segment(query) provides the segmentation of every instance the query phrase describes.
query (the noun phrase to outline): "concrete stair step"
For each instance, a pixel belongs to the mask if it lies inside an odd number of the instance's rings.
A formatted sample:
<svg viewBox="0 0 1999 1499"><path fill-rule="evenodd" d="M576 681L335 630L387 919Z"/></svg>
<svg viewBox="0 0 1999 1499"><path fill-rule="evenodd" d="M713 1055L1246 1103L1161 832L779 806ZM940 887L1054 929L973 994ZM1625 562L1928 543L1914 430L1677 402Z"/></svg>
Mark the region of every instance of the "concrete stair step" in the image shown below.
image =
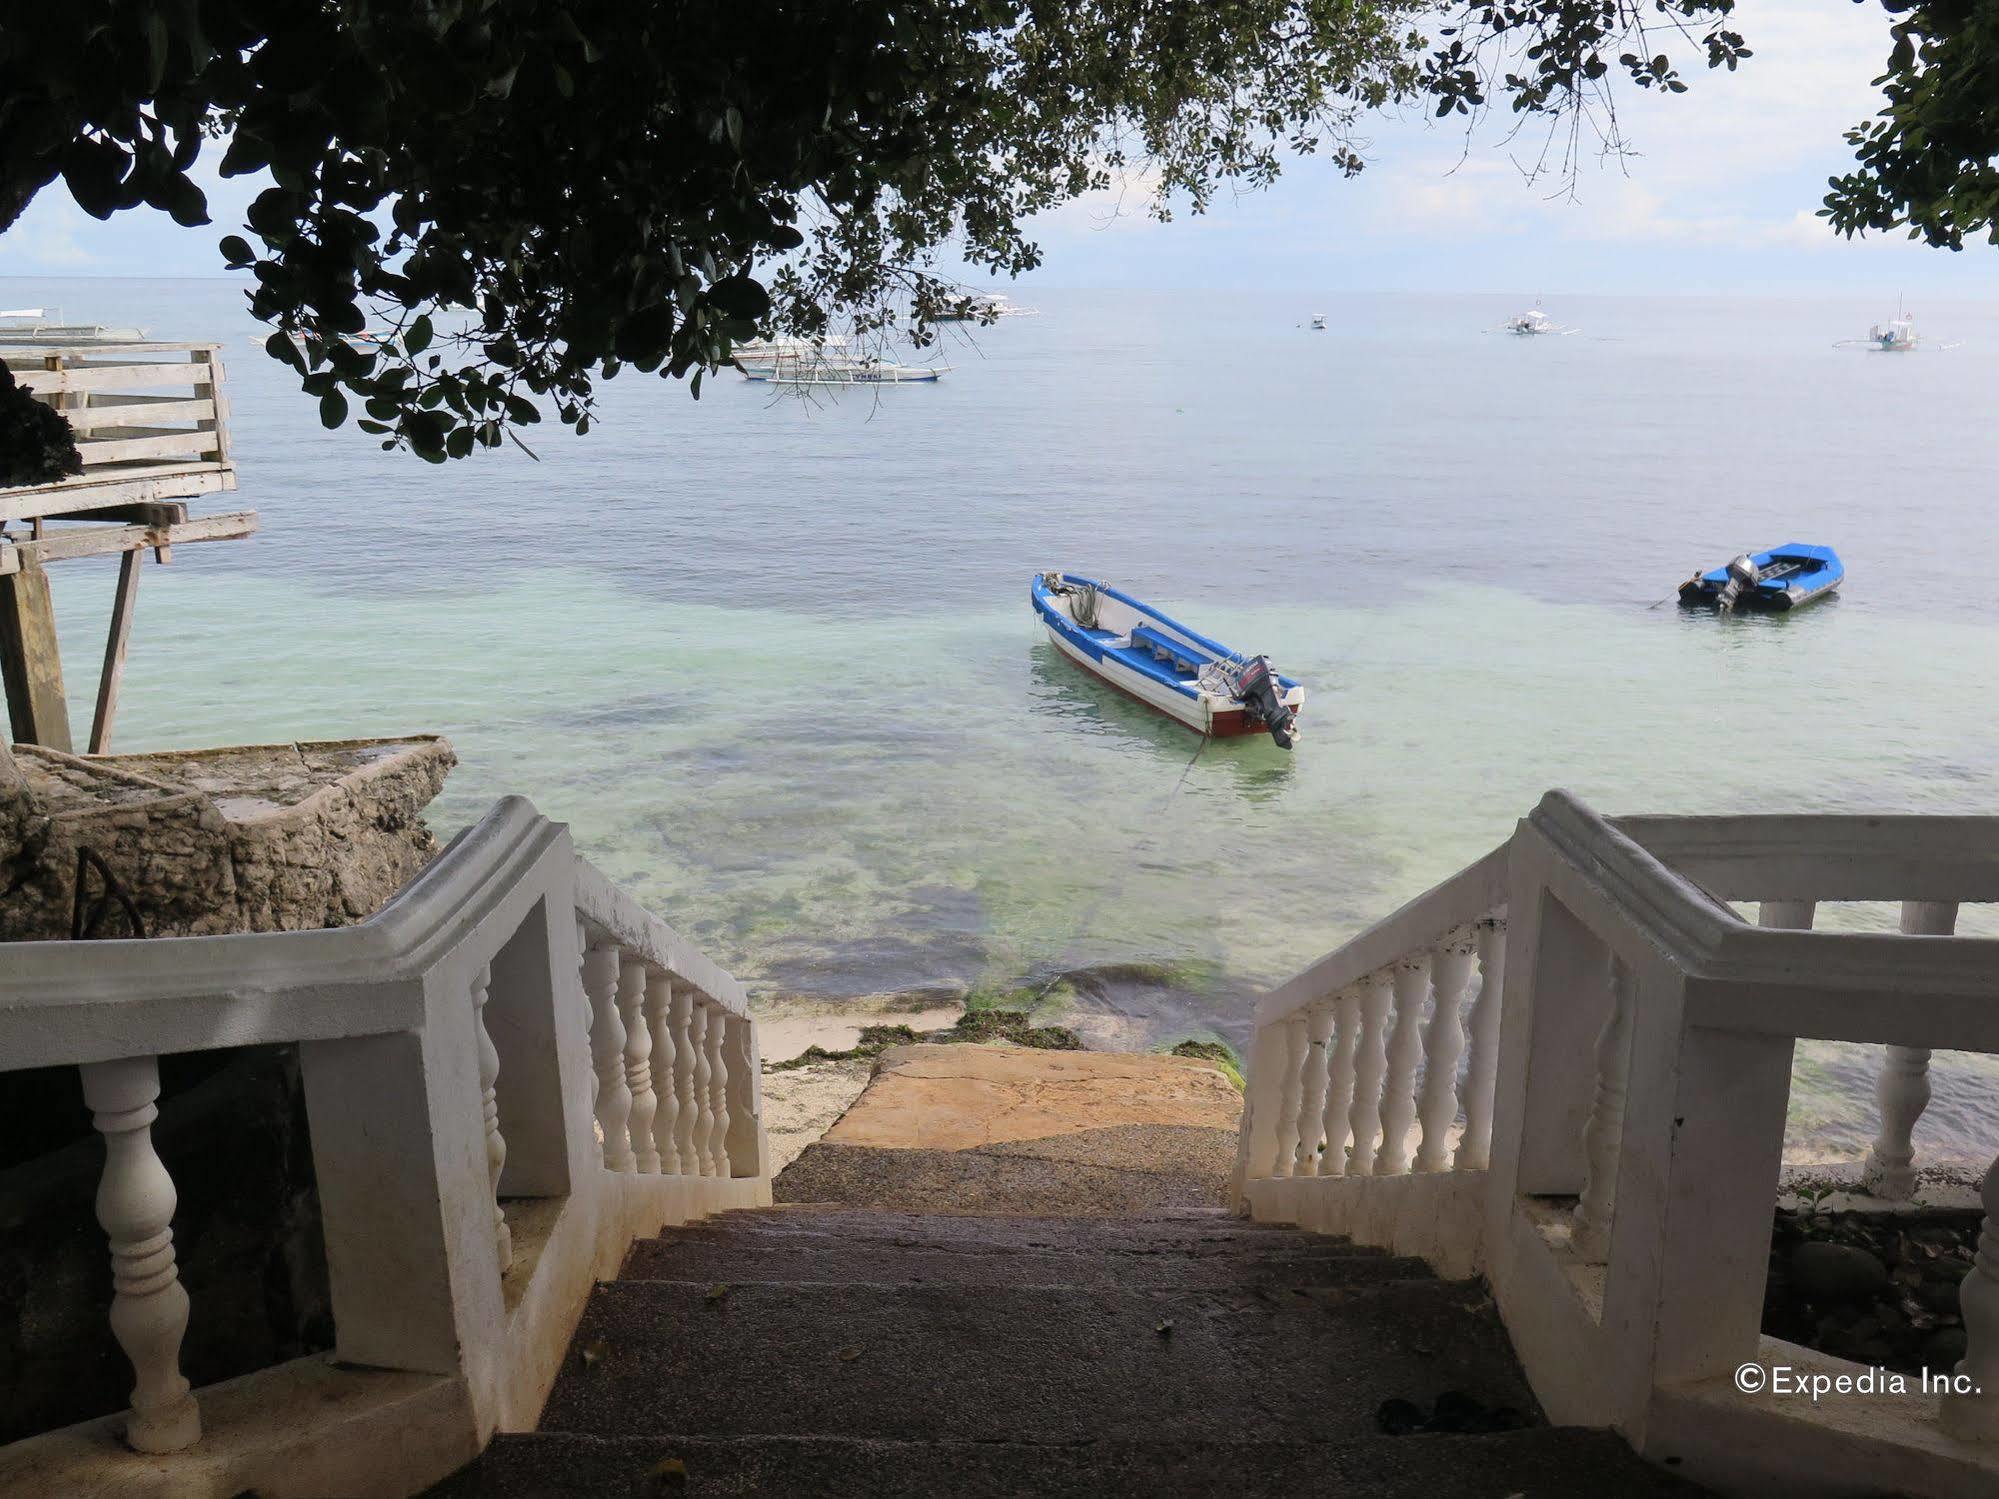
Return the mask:
<svg viewBox="0 0 1999 1499"><path fill-rule="evenodd" d="M1355 1257L1386 1257L1388 1252L1335 1237L1269 1225L1251 1225L1221 1214L1185 1218L996 1216L814 1208L735 1210L674 1228L661 1238L687 1242L837 1243L849 1247L877 1244L987 1252L1058 1252L1115 1256L1170 1254L1344 1255Z"/></svg>
<svg viewBox="0 0 1999 1499"><path fill-rule="evenodd" d="M724 1234L702 1238L671 1233L635 1244L620 1273L621 1281L677 1281L701 1283L932 1284L1126 1288L1151 1287L1238 1288L1372 1285L1394 1280L1431 1279L1433 1274L1420 1259L1354 1251L1341 1245L1230 1253L1169 1248L1114 1253L866 1240L826 1235Z"/></svg>
<svg viewBox="0 0 1999 1499"><path fill-rule="evenodd" d="M725 1495L758 1499L996 1499L1002 1496L1100 1496L1104 1499L1290 1499L1297 1495L1341 1495L1343 1499L1555 1499L1687 1499L1703 1491L1640 1460L1612 1433L1571 1428L1541 1428L1486 1435L1377 1437L1357 1442L1180 1440L1047 1445L1012 1440L914 1442L848 1437L776 1438L603 1437L548 1433L499 1436L481 1459L431 1491L430 1499L670 1499Z"/></svg>
<svg viewBox="0 0 1999 1499"><path fill-rule="evenodd" d="M594 1292L543 1415L542 1429L606 1435L667 1432L703 1436L846 1436L858 1433L891 1440L1143 1441L1169 1434L1184 1440L1355 1439L1375 1434L1379 1403L1396 1396L1427 1406L1447 1389L1539 1419L1494 1310L1477 1284L1433 1281L1269 1289L1079 1289L982 1285L729 1285L727 1290L679 1282L620 1281Z"/></svg>

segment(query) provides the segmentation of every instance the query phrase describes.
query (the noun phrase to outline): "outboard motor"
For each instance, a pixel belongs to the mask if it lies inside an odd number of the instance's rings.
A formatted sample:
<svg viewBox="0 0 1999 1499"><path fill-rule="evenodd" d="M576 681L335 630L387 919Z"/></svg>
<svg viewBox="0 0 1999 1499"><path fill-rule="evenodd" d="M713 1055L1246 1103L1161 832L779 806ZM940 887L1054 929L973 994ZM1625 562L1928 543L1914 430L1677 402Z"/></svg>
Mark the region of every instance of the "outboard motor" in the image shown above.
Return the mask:
<svg viewBox="0 0 1999 1499"><path fill-rule="evenodd" d="M1744 553L1728 563L1726 569L1728 579L1717 599L1718 609L1722 612L1732 612L1744 590L1755 589L1761 577L1760 570L1748 555Z"/></svg>
<svg viewBox="0 0 1999 1499"><path fill-rule="evenodd" d="M1250 710L1261 718L1277 745L1290 750L1296 739L1295 715L1279 701L1277 681L1266 656L1258 656L1248 660L1241 669L1237 683L1237 694Z"/></svg>

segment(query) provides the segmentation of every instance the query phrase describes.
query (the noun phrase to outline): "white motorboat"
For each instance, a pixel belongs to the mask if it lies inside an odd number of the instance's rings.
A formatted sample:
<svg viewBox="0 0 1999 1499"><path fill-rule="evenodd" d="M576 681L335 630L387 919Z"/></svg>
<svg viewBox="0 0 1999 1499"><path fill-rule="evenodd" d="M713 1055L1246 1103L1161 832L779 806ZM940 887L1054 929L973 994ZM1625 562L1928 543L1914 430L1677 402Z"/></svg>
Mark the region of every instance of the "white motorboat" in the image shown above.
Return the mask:
<svg viewBox="0 0 1999 1499"><path fill-rule="evenodd" d="M965 322L984 321L990 318L1002 318L1040 315L1037 309L1021 307L1003 293L967 290L963 296L952 300L933 320L939 322Z"/></svg>
<svg viewBox="0 0 1999 1499"><path fill-rule="evenodd" d="M1325 331L1328 327L1327 314L1315 314L1311 317L1309 327L1314 330Z"/></svg>

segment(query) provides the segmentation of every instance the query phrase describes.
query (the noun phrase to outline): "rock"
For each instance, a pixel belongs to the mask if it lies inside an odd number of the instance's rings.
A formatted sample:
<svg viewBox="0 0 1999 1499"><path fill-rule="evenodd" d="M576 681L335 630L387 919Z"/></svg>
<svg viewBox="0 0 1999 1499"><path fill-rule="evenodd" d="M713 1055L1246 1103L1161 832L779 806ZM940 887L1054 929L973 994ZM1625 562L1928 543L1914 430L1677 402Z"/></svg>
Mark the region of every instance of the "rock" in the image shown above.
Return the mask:
<svg viewBox="0 0 1999 1499"><path fill-rule="evenodd" d="M1881 1259L1869 1251L1852 1246L1820 1242L1809 1242L1799 1245L1791 1254L1789 1265L1790 1278L1798 1294L1808 1301L1827 1303L1851 1303L1879 1294L1888 1284L1888 1272Z"/></svg>
<svg viewBox="0 0 1999 1499"><path fill-rule="evenodd" d="M420 817L456 760L448 742L433 735L410 738L253 746L182 752L82 757L27 744L15 749L16 784L0 790L0 941L68 938L81 849L99 856L134 906L148 937L311 929L355 924L371 915L427 863L438 846ZM133 935L121 910L99 935Z"/></svg>

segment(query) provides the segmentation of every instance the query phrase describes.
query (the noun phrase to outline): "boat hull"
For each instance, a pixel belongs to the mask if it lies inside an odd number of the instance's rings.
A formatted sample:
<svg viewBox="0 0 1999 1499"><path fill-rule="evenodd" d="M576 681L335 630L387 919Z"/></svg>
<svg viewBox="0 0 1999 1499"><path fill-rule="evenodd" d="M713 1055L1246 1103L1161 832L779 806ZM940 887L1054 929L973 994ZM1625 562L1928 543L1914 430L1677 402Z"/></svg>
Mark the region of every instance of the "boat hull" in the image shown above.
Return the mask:
<svg viewBox="0 0 1999 1499"><path fill-rule="evenodd" d="M1199 733L1226 739L1267 732L1265 724L1239 701L1199 689L1198 684L1117 644L1109 630L1091 631L1080 626L1037 577L1031 598L1053 646L1073 665L1127 697ZM1224 659L1230 654L1224 647L1119 593L1096 584L1121 615L1142 626L1167 646L1197 660ZM1302 685L1281 676L1276 681L1284 705L1297 714L1305 699ZM1065 576L1067 582L1090 587L1089 580Z"/></svg>

